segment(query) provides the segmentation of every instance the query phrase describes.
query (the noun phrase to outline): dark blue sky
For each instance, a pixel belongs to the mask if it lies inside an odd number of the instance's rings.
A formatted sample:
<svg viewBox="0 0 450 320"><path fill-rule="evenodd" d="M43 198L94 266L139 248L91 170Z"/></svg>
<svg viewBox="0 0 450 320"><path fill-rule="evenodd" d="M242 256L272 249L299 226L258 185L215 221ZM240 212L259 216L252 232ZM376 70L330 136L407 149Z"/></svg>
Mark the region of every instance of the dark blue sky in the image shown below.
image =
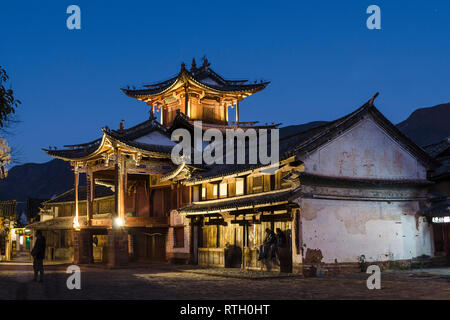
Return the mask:
<svg viewBox="0 0 450 320"><path fill-rule="evenodd" d="M0 46L0 64L7 69L17 96L23 103L18 112L21 123L9 143L21 149L23 162L43 162L51 159L40 150L44 147L86 142L98 138L104 125L117 129L122 118L127 128L148 118L148 110L145 104L125 96L119 89L129 84L138 87L144 84L166 79L178 72L182 61L190 65L193 56L198 60L206 53L213 69L226 78L264 79L272 82L267 89L249 98L241 104L241 121L280 122L287 125L319 120L331 120L353 111L379 90L376 106L394 123L402 122L415 108L449 102L450 1L242 1L76 1L10 1L1 3L0 28L2 35ZM75 3L81 7L81 30L67 30L66 25L66 7ZM366 9L371 3L381 7L381 30L367 30L366 25Z"/></svg>

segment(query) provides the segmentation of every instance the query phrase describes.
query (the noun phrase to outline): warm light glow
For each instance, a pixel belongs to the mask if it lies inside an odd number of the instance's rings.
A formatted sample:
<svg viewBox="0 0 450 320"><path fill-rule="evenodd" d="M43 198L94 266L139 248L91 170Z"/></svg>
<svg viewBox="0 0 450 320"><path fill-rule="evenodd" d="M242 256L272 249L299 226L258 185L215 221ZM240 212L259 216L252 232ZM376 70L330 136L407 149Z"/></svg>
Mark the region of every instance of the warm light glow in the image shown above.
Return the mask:
<svg viewBox="0 0 450 320"><path fill-rule="evenodd" d="M222 183L219 185L220 197L226 197L227 195L227 185L226 183Z"/></svg>
<svg viewBox="0 0 450 320"><path fill-rule="evenodd" d="M75 229L79 229L80 225L78 221L78 217L77 214L74 218L73 222L73 226Z"/></svg>
<svg viewBox="0 0 450 320"><path fill-rule="evenodd" d="M116 217L114 220L114 226L117 227L122 227L124 224L123 219L119 217Z"/></svg>
<svg viewBox="0 0 450 320"><path fill-rule="evenodd" d="M23 236L20 236L19 241L20 245L23 245Z"/></svg>
<svg viewBox="0 0 450 320"><path fill-rule="evenodd" d="M236 195L243 195L244 193L244 179L242 178L237 178L236 181Z"/></svg>
<svg viewBox="0 0 450 320"><path fill-rule="evenodd" d="M206 198L206 187L202 187L202 197L203 199Z"/></svg>

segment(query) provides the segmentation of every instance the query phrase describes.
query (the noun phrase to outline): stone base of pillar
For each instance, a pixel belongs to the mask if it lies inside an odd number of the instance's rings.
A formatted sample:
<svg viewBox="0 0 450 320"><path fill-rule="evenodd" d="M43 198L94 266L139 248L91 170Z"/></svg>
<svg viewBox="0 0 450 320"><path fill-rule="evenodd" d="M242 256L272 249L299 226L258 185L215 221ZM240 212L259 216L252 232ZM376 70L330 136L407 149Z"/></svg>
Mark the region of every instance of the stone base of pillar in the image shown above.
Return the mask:
<svg viewBox="0 0 450 320"><path fill-rule="evenodd" d="M120 229L109 229L108 232L108 267L113 268L128 265L128 234L126 230Z"/></svg>
<svg viewBox="0 0 450 320"><path fill-rule="evenodd" d="M78 231L74 231L73 247L74 249L74 264L88 264L93 263L93 256L92 235L90 230L82 230Z"/></svg>
<svg viewBox="0 0 450 320"><path fill-rule="evenodd" d="M292 266L292 273L300 275L303 275L303 264L293 263Z"/></svg>

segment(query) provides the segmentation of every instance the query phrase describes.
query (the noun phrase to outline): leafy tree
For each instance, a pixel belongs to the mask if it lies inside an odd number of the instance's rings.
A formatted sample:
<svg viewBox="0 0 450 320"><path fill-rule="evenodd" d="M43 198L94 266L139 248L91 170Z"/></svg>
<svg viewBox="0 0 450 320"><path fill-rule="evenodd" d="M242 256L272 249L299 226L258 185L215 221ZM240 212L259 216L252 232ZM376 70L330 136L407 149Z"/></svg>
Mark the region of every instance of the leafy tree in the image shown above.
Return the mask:
<svg viewBox="0 0 450 320"><path fill-rule="evenodd" d="M0 66L0 128L3 128L8 120L8 118L10 115L15 113L15 110L21 102L14 98L14 94L12 88L6 89L4 85L8 80L9 78L5 70Z"/></svg>
<svg viewBox="0 0 450 320"><path fill-rule="evenodd" d="M9 78L5 70L0 66L0 128L0 132L4 132L3 128L7 125L19 104L21 104L20 100L15 99L13 91L11 88L5 88L5 84ZM6 141L6 140L0 137L0 179L4 179L7 175L7 171L6 167L11 161L11 150Z"/></svg>

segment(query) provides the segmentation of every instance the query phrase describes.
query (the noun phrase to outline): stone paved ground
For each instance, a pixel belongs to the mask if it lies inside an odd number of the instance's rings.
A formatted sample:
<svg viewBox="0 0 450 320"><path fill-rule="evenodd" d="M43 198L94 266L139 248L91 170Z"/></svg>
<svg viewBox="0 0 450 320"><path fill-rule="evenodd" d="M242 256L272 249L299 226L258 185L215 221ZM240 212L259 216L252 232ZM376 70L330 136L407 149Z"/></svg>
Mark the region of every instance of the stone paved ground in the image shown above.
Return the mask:
<svg viewBox="0 0 450 320"><path fill-rule="evenodd" d="M268 277L264 275L245 276L238 270L212 269L201 269L191 266L156 265L134 266L130 268L110 270L101 267L81 266L81 290L67 290L66 281L69 275L65 273L66 266L47 266L46 281L42 284L31 281L33 276L31 264L0 264L0 299L234 299L367 299L450 299L450 268L407 271L387 271L382 273L381 280L382 290L368 290L366 286L367 274L362 273L322 278L305 278L292 276L284 277Z"/></svg>

